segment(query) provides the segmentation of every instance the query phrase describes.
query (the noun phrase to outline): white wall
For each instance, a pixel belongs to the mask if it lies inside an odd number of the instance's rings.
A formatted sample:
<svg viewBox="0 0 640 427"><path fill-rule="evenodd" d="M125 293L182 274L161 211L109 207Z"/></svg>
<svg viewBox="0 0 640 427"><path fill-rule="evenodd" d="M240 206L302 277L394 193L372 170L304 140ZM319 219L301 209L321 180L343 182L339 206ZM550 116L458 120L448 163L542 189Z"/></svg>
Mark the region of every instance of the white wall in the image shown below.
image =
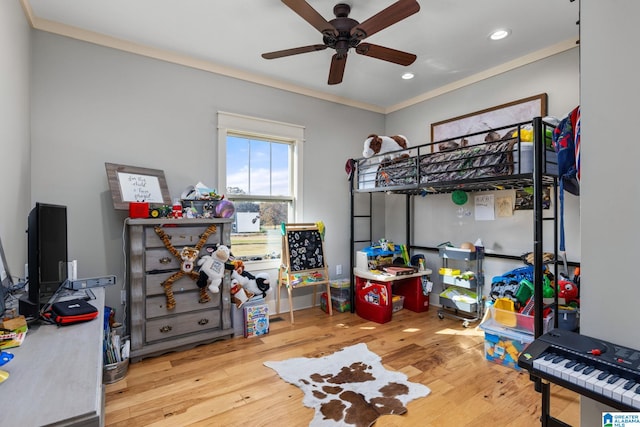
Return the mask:
<svg viewBox="0 0 640 427"><path fill-rule="evenodd" d="M23 278L27 249L26 239L27 213L30 206L30 102L31 98L30 83L31 52L30 45L30 28L18 1L1 1L0 6L0 156L2 161L0 167L0 199L3 203L0 225L0 236L11 274Z"/></svg>
<svg viewBox="0 0 640 427"><path fill-rule="evenodd" d="M580 200L582 213L582 298L581 333L600 338L635 349L640 348L640 332L635 321L640 297L635 252L639 231L640 207L638 201L640 194L637 176L639 148L634 132L639 113L638 102L640 91L637 75L637 46L640 39L637 30L637 18L640 14L640 2L633 0L616 0L605 2L594 0L581 0L581 61L582 175ZM607 408L583 397L581 408L581 425L586 426L602 426L601 415Z"/></svg>
<svg viewBox="0 0 640 427"><path fill-rule="evenodd" d="M33 32L34 62L32 124L31 202L44 201L68 205L69 222L69 257L78 260L78 277L88 277L115 274L120 285L124 283L122 236L123 222L128 212L114 210L105 172L105 162L153 168L165 171L171 197L178 197L185 188L200 181L215 188L217 184L217 135L216 112L220 110L291 123L305 126L304 203L304 222L324 221L326 228L325 251L334 277L335 264L349 265L349 203L347 179L344 167L347 158L360 156L364 139L371 133L382 133L385 124L383 115L295 94L38 31ZM119 287L107 290L107 304L121 312ZM310 288L297 290L295 295L310 295ZM296 302L298 307L309 306L310 298ZM342 277L347 277L348 268L344 268Z"/></svg>

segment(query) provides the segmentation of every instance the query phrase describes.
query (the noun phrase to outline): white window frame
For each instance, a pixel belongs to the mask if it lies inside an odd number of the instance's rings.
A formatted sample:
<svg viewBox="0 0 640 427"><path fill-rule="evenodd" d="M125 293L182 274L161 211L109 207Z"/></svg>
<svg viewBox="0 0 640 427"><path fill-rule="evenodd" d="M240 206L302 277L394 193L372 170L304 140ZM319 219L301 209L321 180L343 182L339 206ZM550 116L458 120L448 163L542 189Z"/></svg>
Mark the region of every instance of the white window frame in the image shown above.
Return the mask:
<svg viewBox="0 0 640 427"><path fill-rule="evenodd" d="M227 154L227 136L231 134L253 136L257 138L278 141L291 141L293 146L292 164L293 170L291 186L291 202L292 209L289 213L289 222L298 222L302 221L303 204L301 191L303 187L303 156L304 128L303 126L226 112L218 111L218 190L225 195L227 186L226 180L227 172L226 162ZM255 261L245 262L246 265L255 270L278 268L281 261L273 260ZM258 199L268 201L270 196L254 196L248 195L234 198ZM274 200L282 200L282 197L274 197Z"/></svg>

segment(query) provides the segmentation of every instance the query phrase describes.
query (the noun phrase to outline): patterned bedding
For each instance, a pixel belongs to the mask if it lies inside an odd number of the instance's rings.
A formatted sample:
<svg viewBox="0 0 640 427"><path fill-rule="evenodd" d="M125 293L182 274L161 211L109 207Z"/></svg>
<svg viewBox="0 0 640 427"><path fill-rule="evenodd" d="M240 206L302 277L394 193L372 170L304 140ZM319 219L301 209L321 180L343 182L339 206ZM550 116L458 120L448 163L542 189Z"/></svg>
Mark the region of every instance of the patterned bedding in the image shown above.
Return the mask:
<svg viewBox="0 0 640 427"><path fill-rule="evenodd" d="M456 181L508 175L513 173L514 160L513 149L516 139L511 139L487 143L417 156L385 161L379 164L361 165L359 171L359 189L377 187L413 186L452 181Z"/></svg>

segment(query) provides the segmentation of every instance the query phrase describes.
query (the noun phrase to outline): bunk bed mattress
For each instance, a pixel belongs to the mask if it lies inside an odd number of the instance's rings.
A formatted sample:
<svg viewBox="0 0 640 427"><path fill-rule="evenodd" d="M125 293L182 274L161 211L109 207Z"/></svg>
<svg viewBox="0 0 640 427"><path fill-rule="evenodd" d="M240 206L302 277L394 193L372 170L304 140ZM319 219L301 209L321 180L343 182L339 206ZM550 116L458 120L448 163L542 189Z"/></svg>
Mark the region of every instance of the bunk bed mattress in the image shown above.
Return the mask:
<svg viewBox="0 0 640 427"><path fill-rule="evenodd" d="M420 183L427 183L462 180L509 175L513 173L513 147L516 140L507 140L491 143L467 147L449 151L440 152L424 157L420 162Z"/></svg>
<svg viewBox="0 0 640 427"><path fill-rule="evenodd" d="M515 139L494 142L433 153L420 157L407 157L380 163L377 167L369 166L361 170L359 189L371 187L375 180L375 187L387 187L404 186L491 177L503 176L512 174L514 157L513 150ZM375 179L371 178L375 172Z"/></svg>

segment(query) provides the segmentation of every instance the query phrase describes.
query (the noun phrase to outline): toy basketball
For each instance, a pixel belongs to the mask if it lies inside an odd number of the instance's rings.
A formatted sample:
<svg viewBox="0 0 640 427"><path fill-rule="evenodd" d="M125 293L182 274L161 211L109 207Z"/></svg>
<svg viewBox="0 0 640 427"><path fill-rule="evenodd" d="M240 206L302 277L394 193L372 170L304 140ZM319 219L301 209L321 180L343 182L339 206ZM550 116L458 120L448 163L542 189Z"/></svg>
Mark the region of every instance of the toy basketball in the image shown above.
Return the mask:
<svg viewBox="0 0 640 427"><path fill-rule="evenodd" d="M452 201L457 205L463 205L467 202L468 198L467 193L461 190L454 190L452 194Z"/></svg>
<svg viewBox="0 0 640 427"><path fill-rule="evenodd" d="M235 208L232 202L225 200L221 200L216 204L215 211L215 216L219 218L229 218L233 216L235 212Z"/></svg>

